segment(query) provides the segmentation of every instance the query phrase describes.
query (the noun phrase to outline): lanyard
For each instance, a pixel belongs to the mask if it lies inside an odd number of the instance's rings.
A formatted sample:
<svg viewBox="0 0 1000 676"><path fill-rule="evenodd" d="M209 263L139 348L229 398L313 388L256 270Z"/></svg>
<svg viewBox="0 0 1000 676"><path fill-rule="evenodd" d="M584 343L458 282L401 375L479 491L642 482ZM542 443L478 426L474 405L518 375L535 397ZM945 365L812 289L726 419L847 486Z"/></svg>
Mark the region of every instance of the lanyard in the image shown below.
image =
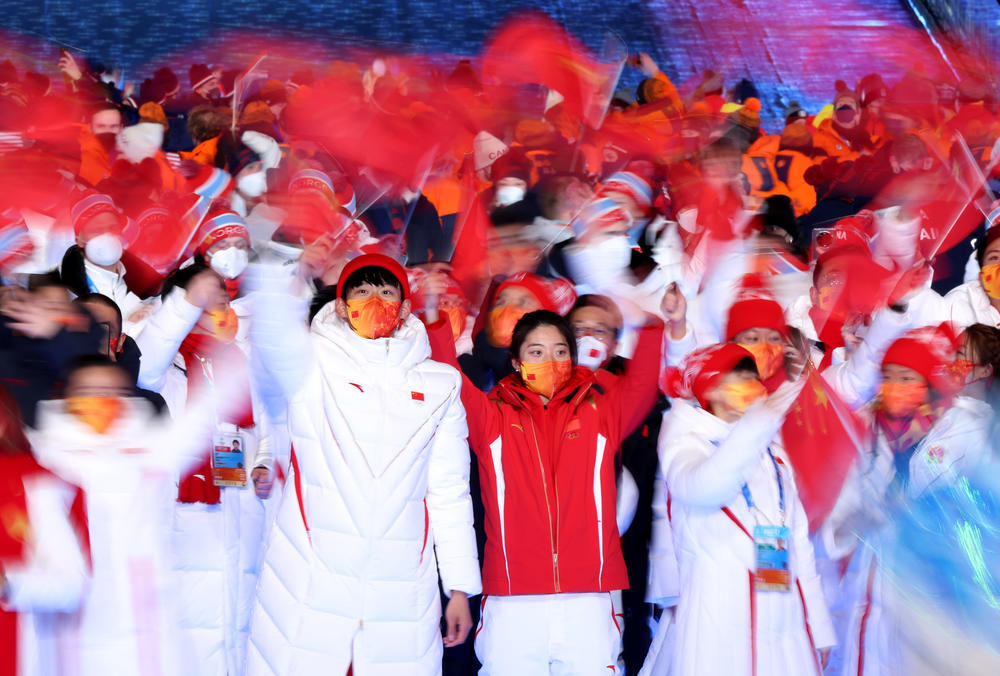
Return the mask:
<svg viewBox="0 0 1000 676"><path fill-rule="evenodd" d="M784 488L779 465L777 460L769 447L767 453L771 460L775 470L778 487L779 497L779 506L781 523L784 525L785 517L785 501ZM742 487L742 492L748 508L751 512L755 512L762 514L755 504L748 486L745 482Z"/></svg>

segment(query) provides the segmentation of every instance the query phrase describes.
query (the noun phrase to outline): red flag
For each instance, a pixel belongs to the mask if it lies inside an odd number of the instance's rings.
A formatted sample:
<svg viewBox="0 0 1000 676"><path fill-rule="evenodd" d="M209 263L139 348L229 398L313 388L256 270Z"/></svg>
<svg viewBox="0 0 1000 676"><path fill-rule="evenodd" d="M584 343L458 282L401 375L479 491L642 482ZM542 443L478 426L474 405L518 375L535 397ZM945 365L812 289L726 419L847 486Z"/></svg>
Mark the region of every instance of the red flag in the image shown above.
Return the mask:
<svg viewBox="0 0 1000 676"><path fill-rule="evenodd" d="M795 472L799 495L809 521L810 532L814 531L830 513L839 495L848 471L859 452L859 446L867 443L865 427L831 388L826 383L816 370L810 367L806 376L807 382L786 417L782 430L784 445Z"/></svg>
<svg viewBox="0 0 1000 676"><path fill-rule="evenodd" d="M488 241L499 241L482 201L476 193L471 158L467 156L462 171L462 199L455 231L454 250L451 261L452 275L460 284L467 299L475 306L481 297L481 286L491 275L487 254Z"/></svg>
<svg viewBox="0 0 1000 676"><path fill-rule="evenodd" d="M591 57L588 50L555 21L538 11L525 14L519 14L504 26L486 48L482 59L484 80L502 84L521 83L541 84L563 95L565 109L575 118L599 126L622 64L604 64Z"/></svg>

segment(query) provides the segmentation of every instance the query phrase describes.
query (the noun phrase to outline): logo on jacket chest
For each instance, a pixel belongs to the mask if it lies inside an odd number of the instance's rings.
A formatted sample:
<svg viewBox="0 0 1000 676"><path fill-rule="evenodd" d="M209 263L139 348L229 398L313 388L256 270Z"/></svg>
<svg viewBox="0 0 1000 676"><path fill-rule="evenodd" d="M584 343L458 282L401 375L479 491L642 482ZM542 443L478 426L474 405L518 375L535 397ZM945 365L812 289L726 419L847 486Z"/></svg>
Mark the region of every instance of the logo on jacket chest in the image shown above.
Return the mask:
<svg viewBox="0 0 1000 676"><path fill-rule="evenodd" d="M579 418L573 418L567 425L564 437L567 440L578 439L580 436L582 426L580 422Z"/></svg>

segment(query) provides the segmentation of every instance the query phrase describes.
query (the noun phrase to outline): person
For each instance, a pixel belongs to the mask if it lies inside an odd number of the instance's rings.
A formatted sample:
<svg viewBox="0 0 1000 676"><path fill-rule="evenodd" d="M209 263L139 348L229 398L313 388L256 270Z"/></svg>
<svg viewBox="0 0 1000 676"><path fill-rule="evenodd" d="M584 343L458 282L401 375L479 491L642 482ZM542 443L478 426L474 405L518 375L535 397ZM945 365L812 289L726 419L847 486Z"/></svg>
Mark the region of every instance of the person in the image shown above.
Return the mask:
<svg viewBox="0 0 1000 676"><path fill-rule="evenodd" d="M977 244L975 258L979 268L978 278L969 281L954 288L946 294L944 301L947 306L947 319L962 327L966 327L976 323L994 327L1000 326L1000 267L1000 225L995 225L988 228Z"/></svg>
<svg viewBox="0 0 1000 676"><path fill-rule="evenodd" d="M16 287L0 287L3 292L0 296L0 383L7 387L16 400L25 425L35 426L35 413L38 402L49 397L64 379L68 368L76 357L94 352L100 341L101 330L70 301L70 291L51 277L45 276L29 291Z"/></svg>
<svg viewBox="0 0 1000 676"><path fill-rule="evenodd" d="M77 243L65 251L60 267L60 275L63 280L78 297L91 292L100 293L112 299L118 306L125 318L125 332L130 335L138 335L144 325L143 320L156 304L143 309L144 301L130 290L126 281L126 268L122 262L124 217L110 196L99 193L91 193L84 196L75 203L71 213Z"/></svg>
<svg viewBox="0 0 1000 676"><path fill-rule="evenodd" d="M665 397L658 395L654 406L645 419L622 443L621 466L617 480L618 503L616 511L619 531L622 535L622 549L629 579L629 587L621 592L621 602L616 604L621 613L625 673L637 673L648 651L651 639L648 621L649 607L646 602L647 586L649 576L648 555L652 534L652 505L654 498L654 480L657 474L656 441L663 412L669 405ZM623 328L622 316L613 300L605 296L586 294L579 297L567 317L576 335L578 362L594 371L597 379L613 380L623 376L629 361L618 354L618 344Z"/></svg>
<svg viewBox="0 0 1000 676"><path fill-rule="evenodd" d="M394 260L379 254L365 254L350 261L340 274L335 299L318 310L307 333L303 327L307 301L286 292L278 278L254 293L257 300L251 337L264 367L274 375L286 397L293 450L292 467L265 557L251 629L247 674L345 673L394 674L440 673L443 646L462 644L471 628L467 596L479 594L481 585L469 490L469 458L459 376L452 368L432 361L424 327L410 312L410 289L404 269ZM441 585L450 598L444 612L446 635L440 637L439 571Z"/></svg>
<svg viewBox="0 0 1000 676"><path fill-rule="evenodd" d="M79 138L81 158L78 176L93 186L110 175L111 158L114 154L117 136L124 126L123 116L119 107L110 103L102 103L94 108L91 113L89 126L81 128Z"/></svg>
<svg viewBox="0 0 1000 676"><path fill-rule="evenodd" d="M243 668L250 616L267 521L273 462L271 427L248 367L248 347L239 334L248 330L231 305L224 281L214 269L195 263L174 273L165 283L163 303L136 341L142 353L138 385L162 395L173 418L179 420L203 393L216 387L216 380L224 376L242 384L235 397L239 405L217 417L214 430L203 435L204 463L181 477L174 512L173 538L183 632L201 664L200 673L240 673ZM231 224L218 227L208 224L198 240L200 251L228 232ZM229 454L222 452L235 437L241 440L244 468L235 467ZM218 253L209 262L218 263Z"/></svg>
<svg viewBox="0 0 1000 676"><path fill-rule="evenodd" d="M730 672L764 674L821 674L819 650L825 660L836 639L815 568L807 521L779 433L785 415L801 387L790 382L769 396L758 375L754 355L736 343L724 343L697 350L688 357L679 375L678 389L697 403L675 397L660 430L659 453L677 562L679 598L666 642L672 649L649 658L663 660L646 673L699 674ZM785 556L761 553L784 546L789 553Z"/></svg>
<svg viewBox="0 0 1000 676"><path fill-rule="evenodd" d="M639 424L655 401L662 328L654 322L642 329L632 362L625 375L610 385L596 379L593 372L577 363L576 342L570 322L550 310L538 310L522 315L514 327L510 344L510 361L516 373L506 376L486 395L463 374L462 398L469 416L469 440L478 460L487 535L483 577L484 597L475 648L484 674L616 673L622 638L609 593L627 587L628 581L615 518L615 466L621 441ZM434 358L455 364L454 345L447 322L435 315L436 303L428 302L427 318Z"/></svg>
<svg viewBox="0 0 1000 676"><path fill-rule="evenodd" d="M514 327L519 319L528 312L544 309L563 314L571 308L576 295L570 283L562 279L548 279L532 273L518 273L500 281L494 288L488 291L486 308L473 330L473 348L471 353L459 356L461 369L474 385L487 392L504 377L512 372L508 351Z"/></svg>
<svg viewBox="0 0 1000 676"><path fill-rule="evenodd" d="M7 676L29 676L56 672L52 651L44 648L52 637L50 629L53 619L76 610L84 593L88 573L79 521L73 518L72 505L78 504L79 490L42 468L35 459L23 430L16 402L8 390L0 385L0 509L5 527L0 528L0 674Z"/></svg>
<svg viewBox="0 0 1000 676"><path fill-rule="evenodd" d="M177 674L206 673L204 666L191 662L178 634L177 593L170 565L171 508L177 475L202 461L205 448L199 440L210 420L213 402L203 399L183 421L158 420L146 400L134 398L130 374L103 355L80 357L68 375L64 399L47 400L39 405L38 429L30 437L39 463L58 476L81 487L84 494L92 567L91 578L78 612L56 626L54 655L58 655L58 673L103 674L108 672ZM220 396L228 391L220 381Z"/></svg>
<svg viewBox="0 0 1000 676"><path fill-rule="evenodd" d="M830 515L818 531L823 547L830 556L847 562L838 592L846 609L840 631L845 638L831 659L832 674L890 674L899 662L900 643L895 640L907 618L896 616L886 604L890 581L880 569L878 542L887 534L886 513L897 507L904 507L943 487L957 485L991 458L988 434L995 414L985 401L960 394L963 384L953 368L958 342L949 324L910 330L894 341L882 357L878 395L866 410L873 441L861 450Z"/></svg>

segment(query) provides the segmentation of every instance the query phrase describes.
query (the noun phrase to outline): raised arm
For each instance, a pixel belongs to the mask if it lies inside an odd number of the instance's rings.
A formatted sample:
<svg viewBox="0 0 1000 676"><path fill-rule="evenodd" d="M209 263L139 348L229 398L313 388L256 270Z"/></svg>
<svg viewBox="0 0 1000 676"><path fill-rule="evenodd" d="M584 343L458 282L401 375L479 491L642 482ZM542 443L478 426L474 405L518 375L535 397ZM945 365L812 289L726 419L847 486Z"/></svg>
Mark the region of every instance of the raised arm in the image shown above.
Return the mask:
<svg viewBox="0 0 1000 676"><path fill-rule="evenodd" d="M647 324L640 329L636 348L623 376L617 380L610 395L611 413L620 419L622 439L632 433L651 411L656 402L663 345L663 324L656 318L649 315Z"/></svg>
<svg viewBox="0 0 1000 676"><path fill-rule="evenodd" d="M783 386L765 400L756 403L733 425L728 436L710 453L703 448L706 442L695 437L688 430L678 431L675 414L667 411L659 438L659 451L662 470L672 500L707 509L721 508L739 494L740 489L781 427L786 413L803 385L801 381ZM678 402L675 406L687 406Z"/></svg>

